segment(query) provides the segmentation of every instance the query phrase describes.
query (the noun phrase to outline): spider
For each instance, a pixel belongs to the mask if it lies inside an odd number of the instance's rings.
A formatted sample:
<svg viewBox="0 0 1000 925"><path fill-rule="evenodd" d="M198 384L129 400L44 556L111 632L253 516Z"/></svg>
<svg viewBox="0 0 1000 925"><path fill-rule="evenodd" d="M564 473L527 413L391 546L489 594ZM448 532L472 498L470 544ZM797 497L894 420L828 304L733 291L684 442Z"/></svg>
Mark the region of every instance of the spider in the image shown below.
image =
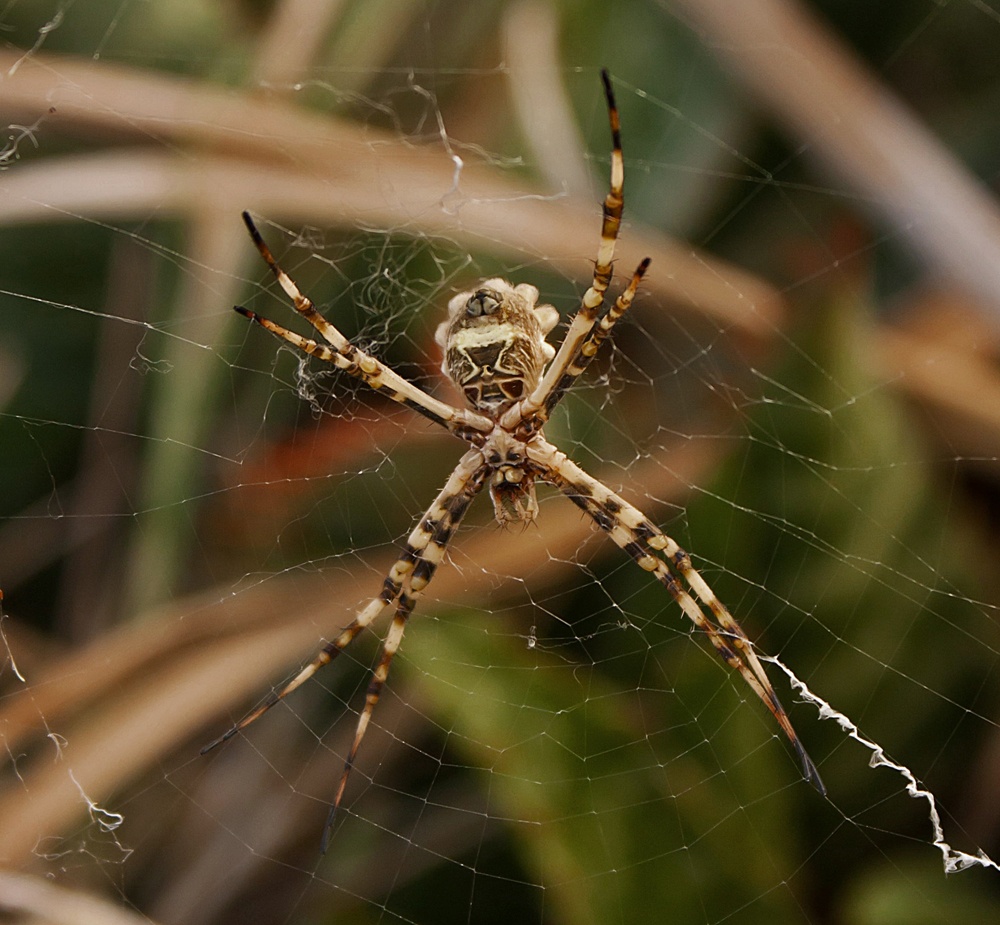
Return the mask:
<svg viewBox="0 0 1000 925"><path fill-rule="evenodd" d="M470 407L463 410L434 398L355 345L322 316L277 263L247 211L242 217L257 249L298 312L326 343L306 338L239 305L235 310L305 353L322 359L446 429L469 445L444 486L410 534L402 552L384 580L380 593L357 611L353 620L283 687L201 751L203 755L247 727L329 663L394 602L395 612L370 682L341 777L323 829L321 850L325 853L354 762L413 609L444 558L447 546L476 495L487 486L499 524L532 522L538 513L535 482L551 483L581 509L646 572L651 572L732 669L737 670L773 715L798 755L806 779L825 795L823 783L780 702L746 633L691 563L690 555L634 506L578 466L543 436L543 425L631 305L651 260L644 258L613 305L602 313L623 211L624 168L618 111L608 73L601 71L612 136L610 189L603 203L601 237L592 282L557 351L545 339L559 320L555 307L538 303L539 291L533 285L491 278L449 300L447 317L434 336L443 349L442 371L463 393ZM684 578L693 597L674 573Z"/></svg>

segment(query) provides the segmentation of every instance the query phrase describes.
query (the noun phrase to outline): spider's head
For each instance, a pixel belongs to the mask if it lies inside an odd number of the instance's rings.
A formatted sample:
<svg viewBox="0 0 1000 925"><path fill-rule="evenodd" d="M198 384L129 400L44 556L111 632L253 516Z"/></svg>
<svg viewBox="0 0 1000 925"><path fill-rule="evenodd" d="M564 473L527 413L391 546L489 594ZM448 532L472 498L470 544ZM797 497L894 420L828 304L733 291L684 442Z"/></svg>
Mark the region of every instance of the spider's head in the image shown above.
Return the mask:
<svg viewBox="0 0 1000 925"><path fill-rule="evenodd" d="M538 510L534 486L537 471L528 459L523 442L513 435L497 427L482 448L484 462L493 470L488 484L497 522L502 525L514 523L529 523L535 520Z"/></svg>
<svg viewBox="0 0 1000 925"><path fill-rule="evenodd" d="M493 289L481 288L471 294L465 304L465 315L470 318L475 318L487 315L494 315L501 307L504 294Z"/></svg>
<svg viewBox="0 0 1000 925"><path fill-rule="evenodd" d="M544 339L558 321L558 314L551 305L537 305L539 290L528 284L512 285L502 278L484 280L476 289L460 293L449 301L447 319L437 328L436 339L445 351L441 369L463 392L471 406L490 415L496 415L529 393L539 381L543 367L554 354L554 348Z"/></svg>
<svg viewBox="0 0 1000 925"><path fill-rule="evenodd" d="M501 526L516 523L529 524L537 518L538 506L534 485L534 477L521 468L504 468L496 471L490 481L489 489L496 519Z"/></svg>

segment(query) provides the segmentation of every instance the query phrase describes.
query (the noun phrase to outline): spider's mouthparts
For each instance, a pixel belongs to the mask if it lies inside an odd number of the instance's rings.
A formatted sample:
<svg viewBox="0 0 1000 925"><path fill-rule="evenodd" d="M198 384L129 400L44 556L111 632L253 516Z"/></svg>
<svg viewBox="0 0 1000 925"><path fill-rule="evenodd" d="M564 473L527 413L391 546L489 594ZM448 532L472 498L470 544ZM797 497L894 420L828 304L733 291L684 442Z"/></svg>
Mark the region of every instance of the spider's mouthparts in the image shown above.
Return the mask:
<svg viewBox="0 0 1000 925"><path fill-rule="evenodd" d="M490 481L489 488L497 522L502 526L514 523L531 523L537 518L538 508L534 485L534 477L523 468L511 466L497 469Z"/></svg>

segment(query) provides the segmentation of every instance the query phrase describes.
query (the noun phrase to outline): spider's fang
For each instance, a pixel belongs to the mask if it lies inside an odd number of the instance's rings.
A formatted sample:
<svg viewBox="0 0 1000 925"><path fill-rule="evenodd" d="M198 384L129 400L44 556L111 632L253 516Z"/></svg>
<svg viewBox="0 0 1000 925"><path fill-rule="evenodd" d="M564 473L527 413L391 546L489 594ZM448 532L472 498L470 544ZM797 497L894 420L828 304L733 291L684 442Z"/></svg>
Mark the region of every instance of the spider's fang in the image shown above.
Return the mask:
<svg viewBox="0 0 1000 925"><path fill-rule="evenodd" d="M496 520L502 526L513 523L530 523L537 517L538 507L535 491L533 474L518 467L503 467L495 471L490 481L489 488Z"/></svg>

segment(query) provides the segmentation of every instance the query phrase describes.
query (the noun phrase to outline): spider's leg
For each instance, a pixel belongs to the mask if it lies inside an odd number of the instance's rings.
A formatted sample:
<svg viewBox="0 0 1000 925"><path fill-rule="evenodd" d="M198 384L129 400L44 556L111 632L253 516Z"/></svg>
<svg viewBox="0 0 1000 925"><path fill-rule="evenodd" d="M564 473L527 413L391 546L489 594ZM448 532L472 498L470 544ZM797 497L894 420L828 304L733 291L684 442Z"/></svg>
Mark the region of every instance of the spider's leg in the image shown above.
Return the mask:
<svg viewBox="0 0 1000 925"><path fill-rule="evenodd" d="M689 555L636 508L570 460L547 441L539 439L529 446L529 457L546 469L543 479L550 481L582 509L644 570L652 573L665 587L686 615L709 639L725 662L739 673L768 708L795 749L805 776L823 795L826 791L818 771L798 737L754 650L753 644L738 623L691 564ZM671 572L670 565L678 570L701 601L712 613L718 625L712 621Z"/></svg>
<svg viewBox="0 0 1000 925"><path fill-rule="evenodd" d="M614 326L631 306L638 287L650 263L650 258L645 258L636 269L626 289L620 294L611 308L605 313L591 330L559 380L541 402L540 408L534 413L541 424L548 419L552 411L562 398L588 366L604 341L610 334Z"/></svg>
<svg viewBox="0 0 1000 925"><path fill-rule="evenodd" d="M394 618L384 641L380 657L368 687L364 706L359 716L354 738L346 760L343 772L323 830L321 850L325 855L336 818L356 756L386 681L391 663L400 645L407 622L417 602L443 558L448 544L474 498L483 486L489 470L482 463L482 455L471 450L463 459L409 538L407 548L413 566L404 581Z"/></svg>
<svg viewBox="0 0 1000 925"><path fill-rule="evenodd" d="M303 294L274 258L248 213L243 212L243 219L257 249L300 315L313 326L330 347L303 337L241 306L234 306L235 310L306 353L333 364L399 403L411 408L436 423L452 431L471 430L487 433L493 425L488 419L471 411L456 408L435 398L397 374L393 370L353 344L332 324L320 315L309 298Z"/></svg>
<svg viewBox="0 0 1000 925"><path fill-rule="evenodd" d="M313 676L319 669L328 664L353 641L360 631L369 626L400 593L403 579L411 565L405 553L391 568L385 580L381 594L367 603L357 614L352 622L342 629L335 639L323 646L311 662L303 668L294 678L278 691L273 691L264 702L235 724L222 735L202 748L200 753L203 755L224 743L258 719Z"/></svg>
<svg viewBox="0 0 1000 925"><path fill-rule="evenodd" d="M564 392L589 363L589 359L580 364L581 351L589 344L612 274L612 264L623 211L624 163L621 144L619 113L608 73L603 69L601 73L607 103L612 139L610 186L604 201L600 244L591 285L583 296L580 309L574 317L558 350L539 383L528 397L508 410L500 422L505 428L511 429L522 420L533 419L536 429L541 427ZM592 347L595 351L601 340L631 303L636 288L649 263L647 258L636 271L629 288L608 313L611 318L606 331Z"/></svg>
<svg viewBox="0 0 1000 925"><path fill-rule="evenodd" d="M230 739L258 719L328 664L342 651L394 601L403 593L404 582L415 573L420 562L428 557L441 556L443 551L437 549L433 516L449 489L465 477L471 481L482 461L481 453L471 450L463 456L444 489L410 535L403 552L388 572L379 595L371 600L360 609L353 620L339 632L336 638L324 645L309 664L281 689L273 692L261 704L219 737L201 749L201 754L205 754Z"/></svg>

